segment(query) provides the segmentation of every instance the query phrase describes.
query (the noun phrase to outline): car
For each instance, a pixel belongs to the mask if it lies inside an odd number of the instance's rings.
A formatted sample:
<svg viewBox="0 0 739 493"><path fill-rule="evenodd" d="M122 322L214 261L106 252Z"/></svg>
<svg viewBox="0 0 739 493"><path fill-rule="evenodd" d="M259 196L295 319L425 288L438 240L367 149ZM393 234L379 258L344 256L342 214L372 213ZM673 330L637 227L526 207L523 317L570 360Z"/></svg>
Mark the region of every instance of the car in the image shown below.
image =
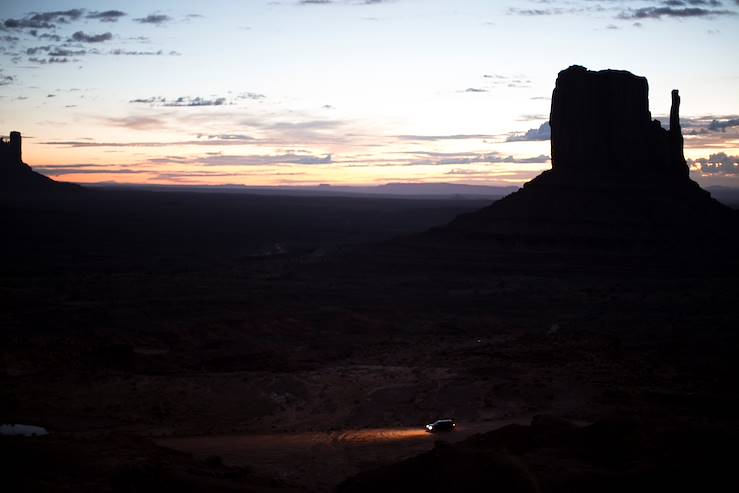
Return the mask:
<svg viewBox="0 0 739 493"><path fill-rule="evenodd" d="M456 424L452 419L441 419L426 425L426 431L431 433L436 432L447 432L454 431Z"/></svg>

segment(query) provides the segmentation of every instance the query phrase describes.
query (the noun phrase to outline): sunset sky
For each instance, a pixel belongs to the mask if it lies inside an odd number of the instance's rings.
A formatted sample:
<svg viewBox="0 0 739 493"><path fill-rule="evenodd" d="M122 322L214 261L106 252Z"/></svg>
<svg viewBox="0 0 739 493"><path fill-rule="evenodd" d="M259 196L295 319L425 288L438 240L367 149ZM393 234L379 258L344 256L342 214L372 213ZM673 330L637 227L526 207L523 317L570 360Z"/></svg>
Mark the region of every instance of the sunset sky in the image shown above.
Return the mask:
<svg viewBox="0 0 739 493"><path fill-rule="evenodd" d="M517 186L550 166L547 122L551 95L557 72L575 63L592 69L621 68L649 78L652 116L665 120L669 112L671 88L681 90L683 127L693 178L705 185L739 186L739 0L533 0L529 1L341 0L113 2L4 0L0 14L0 134L19 129L24 135L24 160L38 171L61 180L80 182L273 185L376 184L391 182L450 182Z"/></svg>

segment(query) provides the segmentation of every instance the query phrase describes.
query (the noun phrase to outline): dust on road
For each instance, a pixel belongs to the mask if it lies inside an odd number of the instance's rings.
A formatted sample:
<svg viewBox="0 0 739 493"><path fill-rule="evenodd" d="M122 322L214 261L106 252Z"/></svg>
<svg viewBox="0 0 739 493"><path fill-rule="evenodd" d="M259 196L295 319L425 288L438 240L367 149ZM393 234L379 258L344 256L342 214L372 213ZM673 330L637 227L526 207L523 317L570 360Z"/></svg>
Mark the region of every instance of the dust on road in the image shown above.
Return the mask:
<svg viewBox="0 0 739 493"><path fill-rule="evenodd" d="M473 434L488 431L511 423L526 424L531 421L529 416L520 418L478 423L459 423L455 432L441 433L429 433L422 427L368 428L347 430L286 433L223 435L183 437L161 439L157 442L163 446L190 453L197 457L219 456L230 465L250 466L259 471L271 474L291 483L307 486L314 491L329 491L342 479L361 470L396 461L431 449L435 440L459 441Z"/></svg>

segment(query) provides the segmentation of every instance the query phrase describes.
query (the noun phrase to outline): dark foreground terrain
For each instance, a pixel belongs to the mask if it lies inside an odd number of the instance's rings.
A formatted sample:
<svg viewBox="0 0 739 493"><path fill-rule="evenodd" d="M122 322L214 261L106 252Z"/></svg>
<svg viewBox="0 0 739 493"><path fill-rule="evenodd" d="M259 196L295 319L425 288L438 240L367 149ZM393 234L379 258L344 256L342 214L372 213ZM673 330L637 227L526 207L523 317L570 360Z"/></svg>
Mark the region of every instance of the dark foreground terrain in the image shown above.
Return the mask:
<svg viewBox="0 0 739 493"><path fill-rule="evenodd" d="M2 200L3 239L0 273L0 422L45 426L51 434L40 437L1 437L4 482L13 491L276 491L305 490L377 491L381 489L447 491L483 487L487 491L620 491L642 487L655 491L710 490L729 468L727 446L736 442L739 402L736 391L739 306L736 251L717 248L674 259L655 252L591 251L538 245L430 244L417 237L388 240L450 221L456 215L482 207L480 201L367 199L135 192L87 191L64 198ZM448 436L429 436L422 425L441 417L455 417L460 430Z"/></svg>

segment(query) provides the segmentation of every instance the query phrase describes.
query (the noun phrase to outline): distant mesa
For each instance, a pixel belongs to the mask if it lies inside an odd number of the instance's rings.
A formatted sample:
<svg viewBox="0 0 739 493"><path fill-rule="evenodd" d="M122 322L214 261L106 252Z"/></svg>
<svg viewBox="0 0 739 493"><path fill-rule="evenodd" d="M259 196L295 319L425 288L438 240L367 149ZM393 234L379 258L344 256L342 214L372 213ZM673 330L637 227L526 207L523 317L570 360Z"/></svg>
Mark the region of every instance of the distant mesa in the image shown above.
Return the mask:
<svg viewBox="0 0 739 493"><path fill-rule="evenodd" d="M662 128L661 123L650 116L647 78L616 70L591 71L581 66L572 66L559 73L553 93L550 114L552 168L525 184L523 188L479 211L460 216L449 225L430 231L431 236L448 236L456 240L474 238L513 244L552 244L595 246L631 246L635 243L659 243L679 237L690 240L715 240L733 233L736 223L736 213L715 200L689 177L689 170L683 154L683 140L679 120L680 95L673 89L669 129Z"/></svg>
<svg viewBox="0 0 739 493"><path fill-rule="evenodd" d="M81 187L74 184L57 182L32 170L29 166L22 161L22 138L20 132L12 131L8 139L0 138L0 193L11 194L24 194L30 192L39 192L62 191L80 189Z"/></svg>
<svg viewBox="0 0 739 493"><path fill-rule="evenodd" d="M680 97L677 90L672 90L672 104L669 130L663 129L660 122L651 118L649 108L647 79L625 71L607 70L595 72L579 66L573 66L559 73L553 93L550 119L553 169L584 174L617 175L628 174L630 179L638 180L641 175L648 174L663 177L688 177L688 169L683 153L683 142L679 120Z"/></svg>

